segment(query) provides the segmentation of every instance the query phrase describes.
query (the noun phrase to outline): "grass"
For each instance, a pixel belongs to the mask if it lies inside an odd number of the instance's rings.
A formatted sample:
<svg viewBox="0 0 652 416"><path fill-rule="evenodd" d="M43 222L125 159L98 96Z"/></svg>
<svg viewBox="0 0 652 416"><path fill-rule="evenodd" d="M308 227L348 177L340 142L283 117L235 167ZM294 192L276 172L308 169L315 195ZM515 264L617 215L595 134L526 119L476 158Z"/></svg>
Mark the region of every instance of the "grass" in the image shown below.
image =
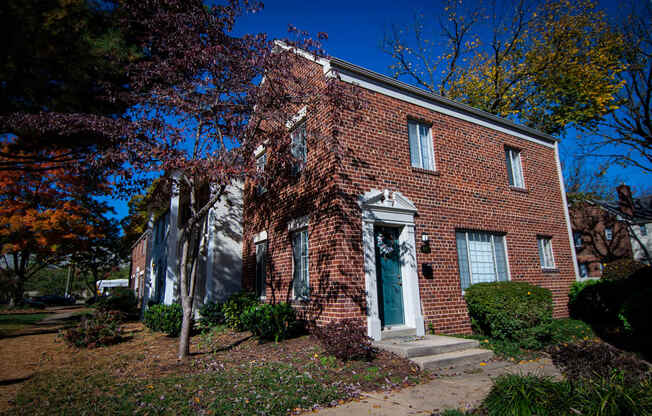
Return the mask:
<svg viewBox="0 0 652 416"><path fill-rule="evenodd" d="M34 325L49 315L48 313L35 313L33 314L0 314L0 335L6 335L12 332L26 328Z"/></svg>
<svg viewBox="0 0 652 416"><path fill-rule="evenodd" d="M468 339L474 339L480 341L480 347L492 350L498 357L515 361L534 359L541 355L541 350L530 350L522 348L518 341L497 339L478 334L463 335L454 335L455 336ZM556 345L562 343L570 343L595 338L596 336L590 326L582 321L566 318L553 320L549 331L551 335L545 346Z"/></svg>

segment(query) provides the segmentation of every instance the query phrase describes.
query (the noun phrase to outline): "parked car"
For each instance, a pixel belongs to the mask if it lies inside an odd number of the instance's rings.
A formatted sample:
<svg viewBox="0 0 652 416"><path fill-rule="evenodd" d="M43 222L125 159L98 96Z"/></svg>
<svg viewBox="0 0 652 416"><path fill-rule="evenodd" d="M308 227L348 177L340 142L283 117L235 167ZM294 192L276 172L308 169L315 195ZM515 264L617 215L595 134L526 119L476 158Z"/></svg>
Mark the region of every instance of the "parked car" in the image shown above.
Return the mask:
<svg viewBox="0 0 652 416"><path fill-rule="evenodd" d="M48 306L67 306L76 304L76 299L72 296L48 295L44 295L46 296L42 296L34 298L35 301L40 302Z"/></svg>

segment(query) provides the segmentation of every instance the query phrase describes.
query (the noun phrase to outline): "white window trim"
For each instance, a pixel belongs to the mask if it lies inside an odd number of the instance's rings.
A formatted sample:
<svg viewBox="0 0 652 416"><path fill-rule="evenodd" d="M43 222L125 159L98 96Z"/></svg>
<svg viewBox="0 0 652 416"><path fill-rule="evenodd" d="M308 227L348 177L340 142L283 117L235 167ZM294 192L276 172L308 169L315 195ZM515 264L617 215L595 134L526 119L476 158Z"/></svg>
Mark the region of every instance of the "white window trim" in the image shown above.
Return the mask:
<svg viewBox="0 0 652 416"><path fill-rule="evenodd" d="M304 297L300 297L295 293L294 284L295 274L295 270L296 264L294 260L294 251L292 234L305 231L306 233L306 241L309 242L308 228L305 226L291 231L291 237L292 259L292 278L291 282L292 290L292 299L296 301L306 301L310 300L310 287L309 262L309 258L310 252L308 247L308 267L306 270L306 282L308 290L309 295Z"/></svg>
<svg viewBox="0 0 652 416"><path fill-rule="evenodd" d="M266 230L258 234L265 233L264 239L260 239L256 242L256 235L254 238L254 247L256 255L256 273L255 277L256 281L255 284L257 284L258 276L258 269L257 248L259 244L267 244L267 235ZM265 290L258 299L262 301L266 300L266 281L265 284ZM268 246L265 249L265 258L264 267L267 268L267 256ZM267 276L267 270L265 270L265 279Z"/></svg>
<svg viewBox="0 0 652 416"><path fill-rule="evenodd" d="M288 222L288 231L291 232L297 231L304 228L308 228L309 222L309 215L304 215L306 216L299 217L292 220Z"/></svg>
<svg viewBox="0 0 652 416"><path fill-rule="evenodd" d="M469 270L469 287L470 287L477 283L473 283L473 276L471 264L471 257L469 240L468 236L471 231L461 231L464 232L466 242L468 270ZM495 282L499 282L498 278L498 274L496 260L496 252L494 238L497 235L489 232L477 231L487 234L491 235L491 241L493 257L494 273L497 279ZM506 265L507 281L511 281L511 275L508 257L506 237L505 235L499 235L503 237L503 245ZM466 289L462 289L462 294L464 295Z"/></svg>
<svg viewBox="0 0 652 416"><path fill-rule="evenodd" d="M300 125L304 120L307 116L307 106L303 106L291 119L286 122L286 129L291 130Z"/></svg>
<svg viewBox="0 0 652 416"><path fill-rule="evenodd" d="M413 168L427 170L431 171L436 172L437 168L435 159L434 154L434 143L432 137L432 126L422 122L412 119L408 119L408 146L409 144L409 123L415 123L417 127L416 129L417 137L418 144L417 144L419 159L419 161L422 166L413 166L410 159L410 166ZM420 125L427 126L428 128L427 140L428 144L429 154L430 161L432 165L432 169L428 169L423 167L423 157L422 152L421 137L419 127ZM410 147L410 153L412 150Z"/></svg>
<svg viewBox="0 0 652 416"><path fill-rule="evenodd" d="M612 241L613 239L613 228L611 227L606 227L604 231L604 233L606 241Z"/></svg>
<svg viewBox="0 0 652 416"><path fill-rule="evenodd" d="M267 231L265 230L262 231L258 233L253 236L253 240L254 244L257 244L262 242L267 241L268 237Z"/></svg>
<svg viewBox="0 0 652 416"><path fill-rule="evenodd" d="M554 256L554 252L552 242L552 238L540 236L541 237L537 237L537 248L538 250L539 241L543 242L547 242L549 244L550 252L550 256L551 266L546 263L541 265L542 269L547 270L556 270L556 265ZM542 253L544 257L540 259L540 263L544 263L545 257L546 255L545 250L546 246L542 244L540 256Z"/></svg>
<svg viewBox="0 0 652 416"><path fill-rule="evenodd" d="M509 154L510 162L511 172L514 182L513 186L511 183L510 186L519 189L527 189L524 176L523 164L522 162L521 151L522 150L507 146L504 150ZM514 160L513 155L516 155L518 164L518 169L515 168L516 165ZM517 179L516 170L518 170L519 175L518 178L522 184L517 184Z"/></svg>

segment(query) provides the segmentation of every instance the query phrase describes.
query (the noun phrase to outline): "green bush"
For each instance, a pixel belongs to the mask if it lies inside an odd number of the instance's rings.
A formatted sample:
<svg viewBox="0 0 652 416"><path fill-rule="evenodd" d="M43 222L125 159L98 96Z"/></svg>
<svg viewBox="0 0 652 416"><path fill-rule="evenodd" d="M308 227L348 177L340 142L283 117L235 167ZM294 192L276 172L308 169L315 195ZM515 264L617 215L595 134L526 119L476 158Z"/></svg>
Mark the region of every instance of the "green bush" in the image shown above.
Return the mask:
<svg viewBox="0 0 652 416"><path fill-rule="evenodd" d="M201 328L206 329L220 325L224 324L224 314L222 310L222 304L215 302L211 301L206 303L200 307L199 311L200 317L199 324Z"/></svg>
<svg viewBox="0 0 652 416"><path fill-rule="evenodd" d="M649 378L634 383L627 382L622 373L616 372L609 377L589 379L574 385L575 392L573 408L585 415L608 416L638 416L643 415L648 416L652 415L652 384Z"/></svg>
<svg viewBox="0 0 652 416"><path fill-rule="evenodd" d="M154 331L166 333L168 336L177 337L180 333L182 324L183 314L181 305L177 304L169 305L160 304L152 306L145 311L143 321L145 326Z"/></svg>
<svg viewBox="0 0 652 416"><path fill-rule="evenodd" d="M65 342L78 348L92 348L111 345L121 342L124 338L121 325L122 321L120 312L116 311L107 312L99 311L89 317L83 317L78 326L64 331L62 335Z"/></svg>
<svg viewBox="0 0 652 416"><path fill-rule="evenodd" d="M132 289L120 287L122 288L115 288L110 296L103 297L99 297L95 303L96 310L107 312L108 311L118 311L131 316L136 315L138 310L138 301Z"/></svg>
<svg viewBox="0 0 652 416"><path fill-rule="evenodd" d="M243 331L247 329L241 319L242 313L250 307L259 304L255 294L246 292L240 292L232 295L229 298L222 306L222 311L224 315L225 323L231 328L239 331Z"/></svg>
<svg viewBox="0 0 652 416"><path fill-rule="evenodd" d="M255 335L263 339L278 341L289 337L296 333L300 328L299 322L297 321L294 309L288 303L279 303L277 304L262 304L252 305L243 312L241 316L241 322L244 327Z"/></svg>
<svg viewBox="0 0 652 416"><path fill-rule="evenodd" d="M550 290L522 282L497 282L475 284L466 290L465 299L467 303L472 325L475 332L499 340L509 340L518 341L523 348L540 348L550 335L546 326L552 322L552 296Z"/></svg>
<svg viewBox="0 0 652 416"><path fill-rule="evenodd" d="M489 394L483 402L483 406L491 416L531 416L564 415L568 414L571 400L571 390L568 384L554 382L551 378L532 375L525 375L505 374L496 378Z"/></svg>
<svg viewBox="0 0 652 416"><path fill-rule="evenodd" d="M578 281L575 282L571 285L568 296L569 299L568 304L570 315L575 318L574 311L577 307L577 302L580 292L587 287L594 285L599 283L600 281L596 279L588 279L590 280Z"/></svg>
<svg viewBox="0 0 652 416"><path fill-rule="evenodd" d="M618 318L622 323L625 330L630 333L634 333L638 335L648 335L652 330L652 287L632 293L623 303L618 314Z"/></svg>
<svg viewBox="0 0 652 416"><path fill-rule="evenodd" d="M625 258L608 263L604 268L601 279L607 281L615 281L628 278L643 268L649 267L642 263L637 262L632 259Z"/></svg>

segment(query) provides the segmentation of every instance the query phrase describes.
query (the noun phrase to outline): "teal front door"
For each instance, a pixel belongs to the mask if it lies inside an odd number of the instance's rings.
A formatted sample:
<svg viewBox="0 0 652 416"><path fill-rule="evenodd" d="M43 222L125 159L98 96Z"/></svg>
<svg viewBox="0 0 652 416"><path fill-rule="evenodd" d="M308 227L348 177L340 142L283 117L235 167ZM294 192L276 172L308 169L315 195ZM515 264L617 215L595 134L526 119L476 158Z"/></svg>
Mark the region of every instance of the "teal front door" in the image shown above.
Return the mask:
<svg viewBox="0 0 652 416"><path fill-rule="evenodd" d="M404 316L400 260L399 237L399 228L377 226L374 230L376 259L376 266L379 306L379 310L382 326L400 325L404 323Z"/></svg>

